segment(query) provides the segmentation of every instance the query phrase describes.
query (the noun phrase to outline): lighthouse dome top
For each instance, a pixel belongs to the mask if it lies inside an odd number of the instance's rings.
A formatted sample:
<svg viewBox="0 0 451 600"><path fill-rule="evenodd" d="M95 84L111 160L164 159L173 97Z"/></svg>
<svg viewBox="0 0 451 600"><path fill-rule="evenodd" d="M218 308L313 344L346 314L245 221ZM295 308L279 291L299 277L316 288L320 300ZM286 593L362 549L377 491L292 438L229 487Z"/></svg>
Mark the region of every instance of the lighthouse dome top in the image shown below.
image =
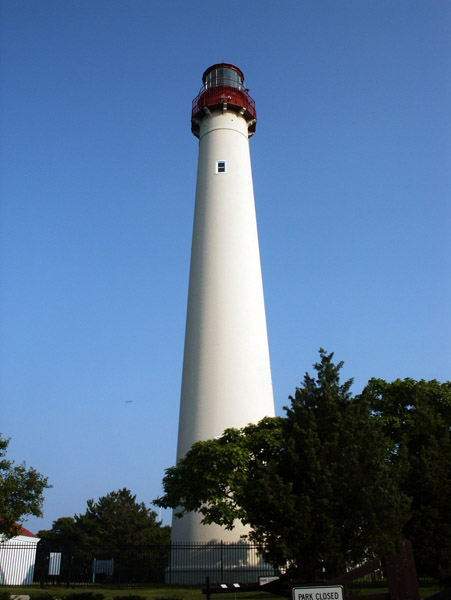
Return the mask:
<svg viewBox="0 0 451 600"><path fill-rule="evenodd" d="M229 63L219 63L211 66L204 72L202 78L203 86L192 104L191 127L194 135L199 138L200 123L202 119L207 118L215 111L225 112L230 111L234 112L245 119L247 123L249 137L255 133L257 117L254 100L249 96L248 91L244 86L244 76L242 71L234 65Z"/></svg>

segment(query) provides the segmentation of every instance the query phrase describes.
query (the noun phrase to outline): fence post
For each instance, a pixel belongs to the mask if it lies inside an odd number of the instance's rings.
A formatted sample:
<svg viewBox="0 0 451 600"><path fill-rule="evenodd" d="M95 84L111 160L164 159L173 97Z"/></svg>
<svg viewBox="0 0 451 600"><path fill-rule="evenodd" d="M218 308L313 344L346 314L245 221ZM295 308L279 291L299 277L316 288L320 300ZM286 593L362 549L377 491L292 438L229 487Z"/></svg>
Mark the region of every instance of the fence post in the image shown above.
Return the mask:
<svg viewBox="0 0 451 600"><path fill-rule="evenodd" d="M66 587L70 589L70 584L72 572L73 556L73 543L71 543L68 547L69 553L69 557L66 582Z"/></svg>
<svg viewBox="0 0 451 600"><path fill-rule="evenodd" d="M39 561L41 573L40 574L40 588L45 588L45 574L48 570L48 562L47 558L49 554L49 544L47 540L41 540L38 545L42 543L42 554ZM39 556L40 554L40 548L36 555Z"/></svg>
<svg viewBox="0 0 451 600"><path fill-rule="evenodd" d="M119 558L118 581L118 588L122 587L121 586L121 580L122 562L122 545L120 545L119 548Z"/></svg>
<svg viewBox="0 0 451 600"><path fill-rule="evenodd" d="M172 582L172 571L173 551L173 544L171 540L169 543L169 557L167 570L168 582L170 585Z"/></svg>

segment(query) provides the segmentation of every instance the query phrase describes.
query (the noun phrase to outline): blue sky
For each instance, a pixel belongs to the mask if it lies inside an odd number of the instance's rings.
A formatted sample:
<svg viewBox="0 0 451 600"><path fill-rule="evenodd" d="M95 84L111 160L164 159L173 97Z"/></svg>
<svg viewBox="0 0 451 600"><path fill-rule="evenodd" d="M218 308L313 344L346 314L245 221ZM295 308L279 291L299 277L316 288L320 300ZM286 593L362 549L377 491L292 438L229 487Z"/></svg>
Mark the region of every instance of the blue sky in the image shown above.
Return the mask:
<svg viewBox="0 0 451 600"><path fill-rule="evenodd" d="M43 519L28 519L26 526L33 531L50 527L54 519L86 511L86 501L126 486L147 504L160 493L163 474L175 459L198 142L190 132L190 104L200 89L202 72L214 62L233 62L243 70L258 112L257 134L250 141L276 411L278 415L323 347L345 362L343 378L355 377L354 391L359 393L370 377L450 380L450 295L451 106L451 4L447 1L323 0L227 2L127 0L10 0L1 2L1 216L0 432L11 440L8 456L47 475L53 488L46 493ZM170 512L161 513L165 523L170 523Z"/></svg>

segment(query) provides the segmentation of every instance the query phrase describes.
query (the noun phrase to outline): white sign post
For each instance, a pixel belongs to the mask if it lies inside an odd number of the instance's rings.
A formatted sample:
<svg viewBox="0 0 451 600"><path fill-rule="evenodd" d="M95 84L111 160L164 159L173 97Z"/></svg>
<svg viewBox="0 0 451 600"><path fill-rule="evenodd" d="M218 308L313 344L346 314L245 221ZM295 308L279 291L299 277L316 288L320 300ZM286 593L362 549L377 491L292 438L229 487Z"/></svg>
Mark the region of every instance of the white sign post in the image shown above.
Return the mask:
<svg viewBox="0 0 451 600"><path fill-rule="evenodd" d="M329 586L320 586L294 587L292 590L292 600L345 600L343 593L343 586Z"/></svg>

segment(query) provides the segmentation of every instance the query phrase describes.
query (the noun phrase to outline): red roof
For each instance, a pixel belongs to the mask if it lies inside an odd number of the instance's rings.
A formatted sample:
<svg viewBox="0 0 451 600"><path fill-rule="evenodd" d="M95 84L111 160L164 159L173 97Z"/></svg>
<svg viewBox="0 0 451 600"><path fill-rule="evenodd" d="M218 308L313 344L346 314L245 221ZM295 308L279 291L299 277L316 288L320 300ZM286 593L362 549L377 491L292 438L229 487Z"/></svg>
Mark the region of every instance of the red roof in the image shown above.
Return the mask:
<svg viewBox="0 0 451 600"><path fill-rule="evenodd" d="M37 536L19 524L18 523L14 523L18 526L19 529L16 535L21 535L23 536L36 538ZM4 522L4 518L3 520L0 516L0 521Z"/></svg>
<svg viewBox="0 0 451 600"><path fill-rule="evenodd" d="M20 527L18 534L23 536L36 538L37 536L25 528L21 526Z"/></svg>

